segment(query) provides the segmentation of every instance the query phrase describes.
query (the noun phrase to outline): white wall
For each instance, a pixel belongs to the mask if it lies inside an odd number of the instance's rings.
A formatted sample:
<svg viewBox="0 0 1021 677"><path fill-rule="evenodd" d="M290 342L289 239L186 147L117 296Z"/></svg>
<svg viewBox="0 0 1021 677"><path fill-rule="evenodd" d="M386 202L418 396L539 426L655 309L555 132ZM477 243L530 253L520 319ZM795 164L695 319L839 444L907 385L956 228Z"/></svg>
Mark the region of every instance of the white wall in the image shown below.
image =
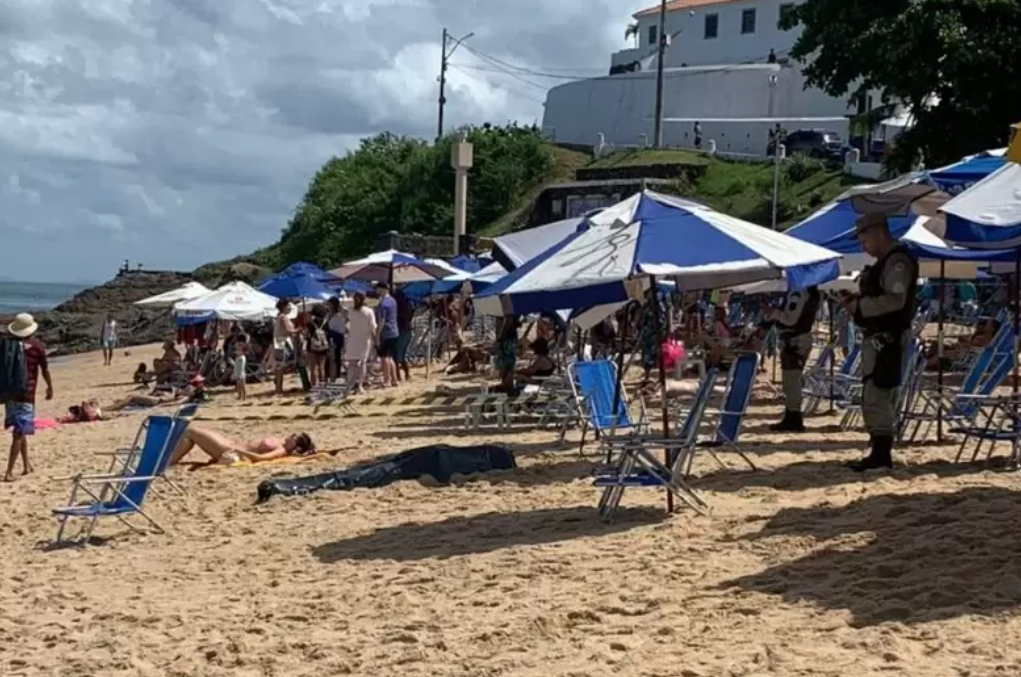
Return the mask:
<svg viewBox="0 0 1021 677"><path fill-rule="evenodd" d="M664 118L678 118L686 121L665 123L664 140L668 146L693 146L692 130L695 119L701 122L704 148L710 138L716 140L718 150L724 152L764 154L769 130L775 123L759 121L712 121L740 118L843 118L849 111L844 100L832 98L818 90L805 90L803 77L796 68L762 64L708 68L667 69L664 82ZM558 142L595 145L601 132L608 144L631 147L639 143L643 133L651 144L654 129L655 73L642 72L570 82L551 89L547 96L543 126ZM790 131L801 128L823 128L847 135L847 122L792 122L782 125ZM774 87L769 82L774 75L777 79Z"/></svg>
<svg viewBox="0 0 1021 677"><path fill-rule="evenodd" d="M666 20L667 33L673 36L665 58L665 67L695 66L740 63L756 61L764 62L772 48L781 57L794 45L800 30L784 31L778 28L781 4L799 4L805 0L727 0L722 2L697 7L690 11L685 9L668 12ZM639 45L637 49L626 49L611 56L611 65L625 64L655 54L657 43L649 41L649 27L660 23L657 13L639 18ZM742 12L754 8L756 16L754 33L742 34ZM718 15L718 30L716 38L705 38L705 22L708 15ZM655 68L654 57L649 67Z"/></svg>

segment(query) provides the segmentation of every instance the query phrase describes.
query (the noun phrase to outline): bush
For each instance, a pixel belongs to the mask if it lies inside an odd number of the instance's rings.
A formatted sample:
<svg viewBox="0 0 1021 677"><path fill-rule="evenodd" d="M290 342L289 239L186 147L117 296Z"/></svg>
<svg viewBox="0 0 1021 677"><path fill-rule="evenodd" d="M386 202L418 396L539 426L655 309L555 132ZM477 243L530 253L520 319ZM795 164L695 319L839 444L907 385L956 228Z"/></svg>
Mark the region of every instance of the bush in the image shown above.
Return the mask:
<svg viewBox="0 0 1021 677"><path fill-rule="evenodd" d="M783 169L785 178L791 183L800 183L807 180L817 173L821 172L825 170L825 165L822 160L800 153L791 156L784 162Z"/></svg>

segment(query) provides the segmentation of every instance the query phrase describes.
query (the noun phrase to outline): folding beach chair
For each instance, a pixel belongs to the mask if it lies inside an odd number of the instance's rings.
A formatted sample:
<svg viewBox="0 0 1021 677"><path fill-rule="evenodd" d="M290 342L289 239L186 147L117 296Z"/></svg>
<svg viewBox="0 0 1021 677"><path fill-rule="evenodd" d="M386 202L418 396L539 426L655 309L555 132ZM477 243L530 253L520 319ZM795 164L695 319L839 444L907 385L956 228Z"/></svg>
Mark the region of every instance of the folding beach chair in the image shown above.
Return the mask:
<svg viewBox="0 0 1021 677"><path fill-rule="evenodd" d="M165 473L174 450L176 449L187 426L197 413L199 407L199 403L188 403L179 407L172 417L175 423L168 445L168 450L154 474L159 477L179 494L184 494L183 489L170 479ZM129 447L117 449L111 452L97 452L102 456L109 456L112 460L104 475L112 476L125 475L132 472L140 457L144 442L149 419L145 419L140 426L133 442ZM151 493L159 495L154 487Z"/></svg>
<svg viewBox="0 0 1021 677"><path fill-rule="evenodd" d="M856 343L848 353L839 370L834 373L831 380L829 373L816 373L812 379L805 383L803 388L804 402L803 411L809 414L817 411L823 401L840 401L846 399L850 389L855 383L860 382L861 356L861 343Z"/></svg>
<svg viewBox="0 0 1021 677"><path fill-rule="evenodd" d="M902 376L901 385L898 391L898 400L895 408L898 413L898 430L900 430L904 420L903 414L913 408L915 400L917 386L921 379L926 363L920 340L915 338L909 345L902 366ZM844 411L839 425L844 432L850 430L862 422L862 402L863 384L859 381L848 386L843 399L836 402L838 408Z"/></svg>
<svg viewBox="0 0 1021 677"><path fill-rule="evenodd" d="M151 485L173 451L170 447L176 428L182 430L187 426L188 420L162 416L152 416L147 419L143 435L144 439L138 457L125 465L125 472L118 475L79 475L69 478L73 483L68 505L51 510L59 521L56 543L62 543L66 523L69 518L79 518L89 521L79 534L79 542L86 545L100 517L114 516L131 529L138 529L126 519L131 514L141 515L154 529L161 533L166 532L156 521L143 511L142 506ZM84 492L87 497L85 502L78 502L78 491Z"/></svg>
<svg viewBox="0 0 1021 677"><path fill-rule="evenodd" d="M717 452L723 449L736 454L753 470L758 469L749 457L738 448L738 439L753 389L758 369L759 355L753 352L746 352L737 354L728 374L727 382L720 409L706 409L704 422L712 426L713 431L710 439L697 443L697 448L704 449L724 468L728 467L719 457ZM685 474L689 474L696 454L691 454L688 459L688 464Z"/></svg>
<svg viewBox="0 0 1021 677"><path fill-rule="evenodd" d="M582 437L578 453L583 453L587 433L590 428L595 432L597 439L607 433L613 435L620 431L642 433L646 423L643 407L637 420L632 418L627 398L622 386L620 394L619 408L614 412L614 400L617 374L616 365L609 360L578 361L569 367L569 380L582 424ZM562 441L566 432L566 418L560 436Z"/></svg>
<svg viewBox="0 0 1021 677"><path fill-rule="evenodd" d="M603 470L597 470L594 485L603 489L598 506L599 515L604 520L611 521L627 487L665 488L677 498L700 514L708 514L709 506L685 480L685 469L690 466L690 457L694 450L696 436L717 378L717 370L711 367L701 381L693 401L677 431L677 436L672 438L658 438L631 436L619 440L619 456L616 464ZM666 460L660 460L654 453L661 450L665 453Z"/></svg>
<svg viewBox="0 0 1021 677"><path fill-rule="evenodd" d="M1014 351L1011 345L1014 331L1009 331L982 350L958 390L944 389L943 393L931 388L919 388L915 407L905 412L903 432L908 441L914 441L925 423L925 432L922 437L927 436L933 424L939 420L942 408L942 420L959 428L968 428L974 423L984 402L988 401L994 391L1007 377L1013 366Z"/></svg>

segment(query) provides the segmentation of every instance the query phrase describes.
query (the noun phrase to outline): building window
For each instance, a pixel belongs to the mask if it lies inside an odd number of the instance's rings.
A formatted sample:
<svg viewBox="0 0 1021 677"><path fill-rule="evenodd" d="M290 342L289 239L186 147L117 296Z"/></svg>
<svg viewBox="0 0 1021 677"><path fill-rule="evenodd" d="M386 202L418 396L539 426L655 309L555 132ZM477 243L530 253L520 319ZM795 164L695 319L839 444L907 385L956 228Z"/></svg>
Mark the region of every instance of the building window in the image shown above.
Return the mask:
<svg viewBox="0 0 1021 677"><path fill-rule="evenodd" d="M658 30L658 25L653 24L649 26L648 31L648 44L651 46L657 46Z"/></svg>
<svg viewBox="0 0 1021 677"><path fill-rule="evenodd" d="M795 7L795 3L784 3L779 6L778 28L782 30L784 21Z"/></svg>
<svg viewBox="0 0 1021 677"><path fill-rule="evenodd" d="M714 39L718 37L719 15L714 13L705 15L704 20L704 39Z"/></svg>
<svg viewBox="0 0 1021 677"><path fill-rule="evenodd" d="M755 33L756 25L756 10L754 9L746 9L742 11L741 22L741 33L746 35Z"/></svg>

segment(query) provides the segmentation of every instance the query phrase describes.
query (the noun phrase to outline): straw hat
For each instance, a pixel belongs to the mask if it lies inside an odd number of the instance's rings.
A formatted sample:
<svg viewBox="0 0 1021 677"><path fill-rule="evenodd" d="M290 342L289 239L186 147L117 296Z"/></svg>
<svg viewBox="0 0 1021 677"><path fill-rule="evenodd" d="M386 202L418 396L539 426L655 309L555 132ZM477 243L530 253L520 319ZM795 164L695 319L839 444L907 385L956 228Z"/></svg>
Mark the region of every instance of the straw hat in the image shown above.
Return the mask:
<svg viewBox="0 0 1021 677"><path fill-rule="evenodd" d="M23 313L15 316L14 321L8 325L8 332L15 337L24 339L29 337L36 333L38 326L31 314Z"/></svg>

